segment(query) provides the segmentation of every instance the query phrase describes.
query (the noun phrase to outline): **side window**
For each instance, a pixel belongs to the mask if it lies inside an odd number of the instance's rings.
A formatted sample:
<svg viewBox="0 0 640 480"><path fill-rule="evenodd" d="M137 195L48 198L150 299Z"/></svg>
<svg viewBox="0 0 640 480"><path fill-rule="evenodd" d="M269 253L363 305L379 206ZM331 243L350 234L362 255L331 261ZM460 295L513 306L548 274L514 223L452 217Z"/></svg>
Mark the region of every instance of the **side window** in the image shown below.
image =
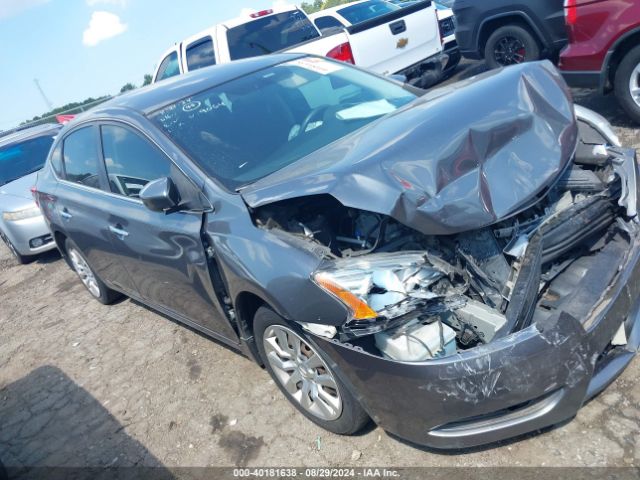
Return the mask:
<svg viewBox="0 0 640 480"><path fill-rule="evenodd" d="M214 65L216 62L213 44L211 37L206 37L193 43L186 48L186 57L188 69L190 71L209 66Z"/></svg>
<svg viewBox="0 0 640 480"><path fill-rule="evenodd" d="M111 125L103 125L101 129L103 152L110 188L113 193L135 198L139 197L139 193L148 182L156 179L171 176L172 162L159 150L145 139L127 128Z"/></svg>
<svg viewBox="0 0 640 480"><path fill-rule="evenodd" d="M175 76L180 74L179 64L177 52L172 52L162 61L155 81L158 81Z"/></svg>
<svg viewBox="0 0 640 480"><path fill-rule="evenodd" d="M64 179L64 172L62 166L62 142L55 147L51 154L51 165L57 177Z"/></svg>
<svg viewBox="0 0 640 480"><path fill-rule="evenodd" d="M100 188L99 175L99 161L97 148L95 131L93 127L86 127L72 133L64 140L63 149L63 154L64 170L66 173L66 180L83 185L95 188Z"/></svg>
<svg viewBox="0 0 640 480"><path fill-rule="evenodd" d="M321 31L337 27L340 28L344 27L338 20L333 17L329 16L324 16L316 19L314 22L317 28Z"/></svg>

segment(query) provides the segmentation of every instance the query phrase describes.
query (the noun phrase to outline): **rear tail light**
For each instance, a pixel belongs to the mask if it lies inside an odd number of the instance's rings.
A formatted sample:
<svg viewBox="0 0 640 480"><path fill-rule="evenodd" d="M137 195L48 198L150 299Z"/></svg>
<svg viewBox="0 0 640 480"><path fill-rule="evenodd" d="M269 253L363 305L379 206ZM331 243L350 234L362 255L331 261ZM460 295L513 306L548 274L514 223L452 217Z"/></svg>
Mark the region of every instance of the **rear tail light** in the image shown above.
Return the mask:
<svg viewBox="0 0 640 480"><path fill-rule="evenodd" d="M576 25L578 21L578 0L564 0L565 16L565 22L567 27L567 31L570 42L572 42L575 40L574 35L574 30Z"/></svg>
<svg viewBox="0 0 640 480"><path fill-rule="evenodd" d="M576 25L578 18L577 0L565 0L564 4L565 12L565 17L566 25L571 27Z"/></svg>
<svg viewBox="0 0 640 480"><path fill-rule="evenodd" d="M351 47L349 41L334 48L327 53L326 56L327 57L348 63L355 64Z"/></svg>
<svg viewBox="0 0 640 480"><path fill-rule="evenodd" d="M30 189L32 195L36 204L37 205L39 206L38 196L38 192L36 186L32 186Z"/></svg>
<svg viewBox="0 0 640 480"><path fill-rule="evenodd" d="M273 10L271 9L267 9L269 10L264 10L251 14L250 15L251 18L259 18L264 16L269 15L273 13Z"/></svg>

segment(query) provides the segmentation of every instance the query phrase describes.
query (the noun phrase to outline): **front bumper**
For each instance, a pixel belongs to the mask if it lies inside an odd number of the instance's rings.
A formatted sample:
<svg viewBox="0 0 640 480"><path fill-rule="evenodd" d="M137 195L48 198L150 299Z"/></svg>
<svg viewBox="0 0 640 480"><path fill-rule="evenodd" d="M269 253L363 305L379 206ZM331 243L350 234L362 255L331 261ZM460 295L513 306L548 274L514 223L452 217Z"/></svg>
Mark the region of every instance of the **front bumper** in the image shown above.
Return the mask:
<svg viewBox="0 0 640 480"><path fill-rule="evenodd" d="M402 363L372 355L360 348L329 340L317 338L318 343L328 355L335 370L356 395L376 423L389 432L409 441L434 448L445 449L466 448L510 438L555 424L573 417L585 401L602 391L628 364L635 355L640 344L640 242L637 238L631 241L631 247L615 278L587 318L578 319L564 313L499 340L454 356L423 363ZM626 346L609 350L608 345L624 321L629 341Z"/></svg>
<svg viewBox="0 0 640 480"><path fill-rule="evenodd" d="M42 215L17 221L3 221L2 228L5 234L19 254L27 256L32 255L36 255L56 248L56 245L52 237L49 229ZM31 242L39 238L45 239L45 243L39 247L34 247Z"/></svg>

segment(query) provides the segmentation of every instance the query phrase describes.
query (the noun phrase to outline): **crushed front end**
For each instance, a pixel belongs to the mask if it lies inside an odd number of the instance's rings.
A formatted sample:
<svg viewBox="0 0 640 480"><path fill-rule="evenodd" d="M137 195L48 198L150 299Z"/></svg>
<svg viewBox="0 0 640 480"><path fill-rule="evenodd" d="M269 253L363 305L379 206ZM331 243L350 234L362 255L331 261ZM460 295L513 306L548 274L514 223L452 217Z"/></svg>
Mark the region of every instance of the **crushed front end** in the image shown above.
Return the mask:
<svg viewBox="0 0 640 480"><path fill-rule="evenodd" d="M640 346L639 298L640 290L640 225L638 221L638 169L635 151L619 147L617 138L599 116L577 106L577 135L563 145L569 161L553 163L561 168L525 195L504 193L505 197L527 198L518 209L498 216L500 191L494 189L486 197L496 202L485 209L496 221L479 220L481 227L429 233L423 226L435 226L433 210L422 208L423 219L411 226L412 214L407 208L390 210L388 214L347 206L333 195L321 194L282 199L253 208L254 223L260 228L279 231L306 240L322 250L323 260L310 279L352 312L343 325L302 324L377 424L388 431L410 441L435 448L463 448L497 441L543 428L573 417L584 402L604 389L627 365ZM458 215L449 224L472 224L480 203L459 201L447 211ZM463 181L451 181L447 194L463 200ZM505 175L501 180L517 190L522 177ZM517 175L525 175L528 167L521 161ZM496 180L481 177L479 181L496 186ZM451 217L439 216L436 221L448 222ZM560 129L567 139L569 129Z"/></svg>

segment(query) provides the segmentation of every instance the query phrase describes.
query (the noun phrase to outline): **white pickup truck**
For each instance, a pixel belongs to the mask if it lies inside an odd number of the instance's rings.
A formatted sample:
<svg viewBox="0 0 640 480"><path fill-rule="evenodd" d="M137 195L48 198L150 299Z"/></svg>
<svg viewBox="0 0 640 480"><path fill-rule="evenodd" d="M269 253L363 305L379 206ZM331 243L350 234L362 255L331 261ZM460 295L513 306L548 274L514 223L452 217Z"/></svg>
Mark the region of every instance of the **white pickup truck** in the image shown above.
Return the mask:
<svg viewBox="0 0 640 480"><path fill-rule="evenodd" d="M153 82L211 65L277 52L308 53L348 62L382 75L403 75L412 86L427 88L440 81L450 56L444 52L435 4L430 1L421 1L409 7L401 8L383 0L363 0L353 4L369 11L358 24L320 31L303 11L296 7L284 7L260 11L215 25L178 43L164 53L153 76Z"/></svg>

